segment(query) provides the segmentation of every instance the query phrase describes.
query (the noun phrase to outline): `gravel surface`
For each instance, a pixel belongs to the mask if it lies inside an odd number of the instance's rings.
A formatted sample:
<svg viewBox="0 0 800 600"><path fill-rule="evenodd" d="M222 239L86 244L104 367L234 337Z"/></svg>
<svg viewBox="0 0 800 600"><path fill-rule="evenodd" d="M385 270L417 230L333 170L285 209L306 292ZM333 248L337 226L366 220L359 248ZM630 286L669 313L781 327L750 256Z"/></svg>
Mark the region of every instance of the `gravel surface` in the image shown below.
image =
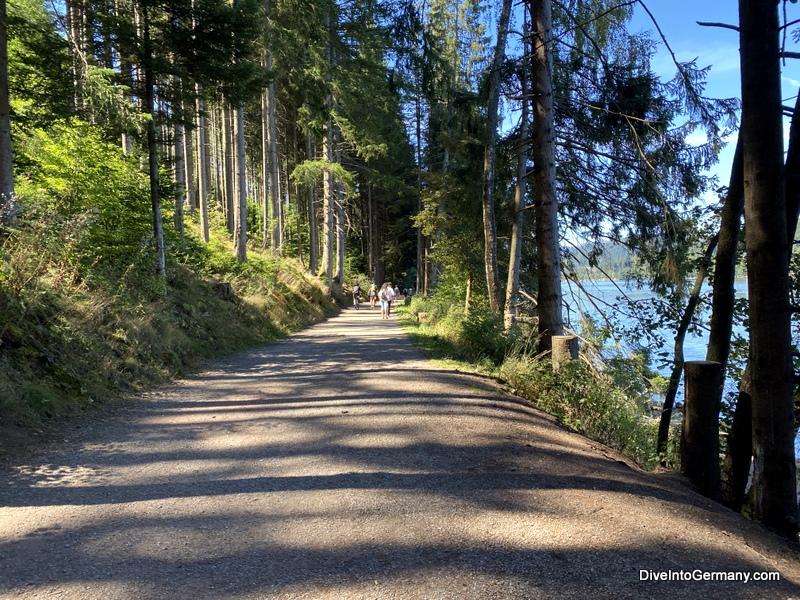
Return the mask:
<svg viewBox="0 0 800 600"><path fill-rule="evenodd" d="M644 474L608 449L559 427L555 420L482 378L445 371L420 358L393 320L381 321L378 311L353 309L290 338L215 364L213 369L70 425L33 455L8 454L0 474L0 598L160 599L355 598L441 599L450 598L800 598L800 556L794 547L691 491L675 474ZM702 581L701 577L757 576L780 572L779 581ZM652 571L674 580L655 582Z"/></svg>

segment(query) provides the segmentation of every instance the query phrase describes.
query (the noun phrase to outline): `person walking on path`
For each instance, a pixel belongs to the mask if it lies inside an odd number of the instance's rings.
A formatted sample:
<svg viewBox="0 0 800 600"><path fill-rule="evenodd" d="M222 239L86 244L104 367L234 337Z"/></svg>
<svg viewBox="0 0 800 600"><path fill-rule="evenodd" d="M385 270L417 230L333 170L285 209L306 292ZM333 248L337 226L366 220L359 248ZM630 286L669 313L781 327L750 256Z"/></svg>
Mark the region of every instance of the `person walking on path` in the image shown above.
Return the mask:
<svg viewBox="0 0 800 600"><path fill-rule="evenodd" d="M376 285L373 283L371 286L369 291L370 309L374 309L376 302L378 294Z"/></svg>
<svg viewBox="0 0 800 600"><path fill-rule="evenodd" d="M391 316L391 309L392 303L396 295L392 286L391 282L387 283L386 295L387 299L386 304L386 320Z"/></svg>
<svg viewBox="0 0 800 600"><path fill-rule="evenodd" d="M352 293L353 297L353 303L357 311L360 307L360 297L361 291L360 286L357 282L354 286Z"/></svg>
<svg viewBox="0 0 800 600"><path fill-rule="evenodd" d="M392 287L390 282L385 282L380 289L378 294L381 305L381 315L382 319L388 319L390 315L391 303L394 295Z"/></svg>

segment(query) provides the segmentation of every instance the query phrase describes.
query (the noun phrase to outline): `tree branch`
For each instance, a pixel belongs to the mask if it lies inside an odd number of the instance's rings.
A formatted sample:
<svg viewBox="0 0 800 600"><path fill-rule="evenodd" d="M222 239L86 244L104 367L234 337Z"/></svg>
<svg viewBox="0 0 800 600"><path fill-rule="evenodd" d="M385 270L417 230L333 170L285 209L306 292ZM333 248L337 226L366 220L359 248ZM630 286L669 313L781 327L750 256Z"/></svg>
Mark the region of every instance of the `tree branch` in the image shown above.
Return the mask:
<svg viewBox="0 0 800 600"><path fill-rule="evenodd" d="M712 22L705 22L697 21L697 24L704 27L716 27L730 29L739 32L739 27L734 25L724 23Z"/></svg>

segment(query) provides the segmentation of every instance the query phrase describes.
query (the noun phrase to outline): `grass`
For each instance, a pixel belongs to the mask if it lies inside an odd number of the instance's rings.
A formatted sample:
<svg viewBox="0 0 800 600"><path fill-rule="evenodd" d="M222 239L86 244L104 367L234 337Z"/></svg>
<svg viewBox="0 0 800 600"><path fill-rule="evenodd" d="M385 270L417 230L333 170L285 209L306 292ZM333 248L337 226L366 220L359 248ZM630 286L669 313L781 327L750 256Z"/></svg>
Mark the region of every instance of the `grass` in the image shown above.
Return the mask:
<svg viewBox="0 0 800 600"><path fill-rule="evenodd" d="M653 391L635 363L630 364L619 359L610 364L593 364L591 360L573 361L555 373L548 357L534 356L528 350L532 345L529 336L509 336L497 330L503 328L499 319L485 313L465 314L461 306L451 310L431 304L437 301L419 297L397 311L404 329L421 352L447 368L486 375L502 381L516 394L556 417L569 428L621 452L645 468L654 468L661 462L655 448L658 421L649 412ZM666 459L669 464L677 464L678 449L674 442L668 449ZM678 441L679 433L675 430L669 438ZM419 321L418 315L422 311L426 316L424 323Z"/></svg>
<svg viewBox="0 0 800 600"><path fill-rule="evenodd" d="M307 276L298 265L250 250L250 263L243 265L231 259L232 252L221 231L206 248L190 238L168 267L166 294L149 267L130 264L122 271L95 263L90 269L70 263L71 257L43 256L32 262L28 251L42 231L21 231L3 245L0 275L0 419L4 424L42 427L130 393L141 391L201 367L206 361L274 340L321 320L335 310L318 281ZM229 280L236 295L230 300L221 299L213 284Z"/></svg>

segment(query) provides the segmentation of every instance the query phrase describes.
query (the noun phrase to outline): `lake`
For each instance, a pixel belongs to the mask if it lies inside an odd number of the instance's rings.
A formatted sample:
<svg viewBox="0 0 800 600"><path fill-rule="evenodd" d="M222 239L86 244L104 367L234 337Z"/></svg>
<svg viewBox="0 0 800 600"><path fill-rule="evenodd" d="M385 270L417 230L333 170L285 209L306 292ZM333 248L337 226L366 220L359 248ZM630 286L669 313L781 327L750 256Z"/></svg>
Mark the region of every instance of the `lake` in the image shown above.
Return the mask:
<svg viewBox="0 0 800 600"><path fill-rule="evenodd" d="M580 333L580 313L604 323L601 311L605 312L609 319L619 321L619 325L624 328L632 328L635 320L623 312L624 303L617 299L624 295L634 301L644 301L653 299L655 295L647 289L639 289L627 286L625 282L602 281L582 282L585 293L578 290L574 283L562 282L563 293L567 307L567 315L575 329ZM644 339L622 340L623 348L630 349L640 345L649 349L655 359L660 351L666 351L669 355L670 364L665 366L654 364L654 369L660 374L668 378L671 374L674 351L674 330L662 329L657 332L664 338L665 344L661 347L654 347ZM684 343L684 361L705 360L708 341L707 329L695 334L687 333ZM743 298L747 297L747 281L740 281L735 284L736 296ZM735 383L727 377L725 388L726 396L736 391ZM675 401L683 403L683 381ZM795 442L795 454L800 458L800 435ZM702 316L706 318L710 315L710 307L704 306ZM736 331L746 338L746 331L739 326ZM677 314L682 314L683 305ZM703 291L709 291L706 286Z"/></svg>
<svg viewBox="0 0 800 600"><path fill-rule="evenodd" d="M590 298L577 289L574 283L570 286L570 282L563 282L564 297L568 308L568 314L579 334L579 316L581 312L603 323L600 308L613 320L618 320L620 325L625 328L631 328L635 325L633 318L621 312L622 304L617 299L624 295L634 301L645 301L653 299L655 295L647 289L638 289L628 286L623 282L605 281L583 282L584 290L594 298ZM708 331L697 334L688 333L684 342L684 361L705 360L708 340ZM669 352L669 360L672 360L674 345L674 332L666 328L656 330L664 339L665 343L663 347L656 347L643 338L624 340L624 345L631 347L639 345L650 349L655 359L659 351ZM737 297L747 297L747 282L741 281L735 284ZM672 369L671 365L663 367L653 364L657 371L668 378ZM710 308L705 305L703 317L707 318L710 314ZM737 332L745 336L745 330L740 327ZM706 286L703 291L709 291ZM680 312L684 311L682 306Z"/></svg>

